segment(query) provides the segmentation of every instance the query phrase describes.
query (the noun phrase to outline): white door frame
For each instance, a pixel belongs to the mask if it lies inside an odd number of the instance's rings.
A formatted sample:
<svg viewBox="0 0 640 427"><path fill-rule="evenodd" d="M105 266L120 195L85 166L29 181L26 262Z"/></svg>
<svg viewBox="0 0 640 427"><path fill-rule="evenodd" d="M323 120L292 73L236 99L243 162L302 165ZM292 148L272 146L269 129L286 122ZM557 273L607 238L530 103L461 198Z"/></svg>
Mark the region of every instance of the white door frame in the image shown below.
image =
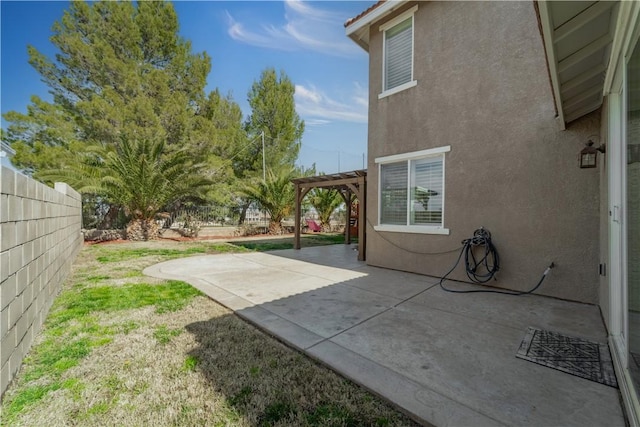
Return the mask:
<svg viewBox="0 0 640 427"><path fill-rule="evenodd" d="M628 60L637 42L640 31L638 27L640 8L638 2L622 2L620 9L612 51L603 93L607 96L607 164L608 182L609 278L610 305L609 316L609 341L620 388L630 425L640 427L640 401L629 372L629 358L627 282L627 225L625 219L626 205L626 142L627 96L626 91L627 79L626 72Z"/></svg>

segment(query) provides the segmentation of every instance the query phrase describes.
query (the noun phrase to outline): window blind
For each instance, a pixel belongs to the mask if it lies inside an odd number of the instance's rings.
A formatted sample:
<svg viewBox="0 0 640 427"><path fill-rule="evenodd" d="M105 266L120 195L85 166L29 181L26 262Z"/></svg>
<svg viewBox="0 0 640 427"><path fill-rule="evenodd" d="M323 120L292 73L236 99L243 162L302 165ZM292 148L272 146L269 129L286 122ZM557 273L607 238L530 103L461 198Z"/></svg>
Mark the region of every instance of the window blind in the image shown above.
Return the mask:
<svg viewBox="0 0 640 427"><path fill-rule="evenodd" d="M441 157L416 160L411 162L411 225L418 225L423 224L438 225L442 224L443 197L443 162Z"/></svg>
<svg viewBox="0 0 640 427"><path fill-rule="evenodd" d="M412 17L409 18L390 29L385 32L385 81L384 90L388 90L409 82L412 80L412 56L413 52L412 45Z"/></svg>
<svg viewBox="0 0 640 427"><path fill-rule="evenodd" d="M386 164L381 165L380 218L380 224L407 225L407 180L408 174L407 161L402 162Z"/></svg>

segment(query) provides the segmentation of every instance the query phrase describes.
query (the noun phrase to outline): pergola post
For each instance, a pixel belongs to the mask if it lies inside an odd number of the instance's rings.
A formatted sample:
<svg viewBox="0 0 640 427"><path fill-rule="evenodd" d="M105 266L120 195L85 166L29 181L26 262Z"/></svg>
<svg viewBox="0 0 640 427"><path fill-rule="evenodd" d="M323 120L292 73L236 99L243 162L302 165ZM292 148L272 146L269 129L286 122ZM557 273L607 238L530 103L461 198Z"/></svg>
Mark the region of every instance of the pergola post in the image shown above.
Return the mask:
<svg viewBox="0 0 640 427"><path fill-rule="evenodd" d="M351 218L352 200L351 191L347 189L344 196L346 208L345 240L345 244L349 245L351 243L350 222Z"/></svg>
<svg viewBox="0 0 640 427"><path fill-rule="evenodd" d="M358 254L358 260L365 260L366 238L366 170L357 170L357 171L312 177L307 177L297 178L292 180L295 186L295 226L294 249L300 249L301 245L300 237L301 229L301 202L312 188L335 189L339 191L345 202L347 209L345 228L345 244L351 244L350 224L352 203L354 194L359 202L358 227L358 237L359 241Z"/></svg>
<svg viewBox="0 0 640 427"><path fill-rule="evenodd" d="M296 183L295 186L295 207L294 230L294 248L299 250L301 246L300 244L301 222L301 192L300 185Z"/></svg>
<svg viewBox="0 0 640 427"><path fill-rule="evenodd" d="M366 195L366 180L363 176L358 178L359 200L358 236L358 260L363 262L366 258L366 205L365 201Z"/></svg>

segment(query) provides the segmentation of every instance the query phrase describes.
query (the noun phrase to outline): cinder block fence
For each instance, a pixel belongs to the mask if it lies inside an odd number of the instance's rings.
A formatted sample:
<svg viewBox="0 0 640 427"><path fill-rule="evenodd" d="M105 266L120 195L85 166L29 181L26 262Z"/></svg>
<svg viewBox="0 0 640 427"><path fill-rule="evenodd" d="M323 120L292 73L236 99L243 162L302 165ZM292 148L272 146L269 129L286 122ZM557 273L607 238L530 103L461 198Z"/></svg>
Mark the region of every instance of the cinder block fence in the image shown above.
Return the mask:
<svg viewBox="0 0 640 427"><path fill-rule="evenodd" d="M65 183L56 183L53 189L3 166L0 175L0 330L0 395L4 393L17 372L35 337L40 330L54 299L59 292L63 282L69 273L74 259L82 245L81 224L81 196Z"/></svg>

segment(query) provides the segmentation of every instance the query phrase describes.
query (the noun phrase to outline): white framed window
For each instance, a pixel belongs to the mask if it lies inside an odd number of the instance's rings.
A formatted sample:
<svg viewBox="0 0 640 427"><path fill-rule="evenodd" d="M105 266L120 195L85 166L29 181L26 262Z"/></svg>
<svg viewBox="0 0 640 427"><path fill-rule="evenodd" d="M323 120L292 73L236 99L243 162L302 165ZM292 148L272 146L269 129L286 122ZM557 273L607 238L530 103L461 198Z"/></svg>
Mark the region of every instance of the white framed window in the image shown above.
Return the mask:
<svg viewBox="0 0 640 427"><path fill-rule="evenodd" d="M413 79L414 45L414 15L418 7L417 5L402 14L388 22L380 26L380 31L384 31L383 38L383 55L382 92L379 96L379 99L409 88L414 86L418 83Z"/></svg>
<svg viewBox="0 0 640 427"><path fill-rule="evenodd" d="M445 153L450 152L450 145L426 150L377 158L375 160L379 167L378 199L378 225L373 228L377 231L384 231L435 234L449 234L449 230L444 227L444 203Z"/></svg>

